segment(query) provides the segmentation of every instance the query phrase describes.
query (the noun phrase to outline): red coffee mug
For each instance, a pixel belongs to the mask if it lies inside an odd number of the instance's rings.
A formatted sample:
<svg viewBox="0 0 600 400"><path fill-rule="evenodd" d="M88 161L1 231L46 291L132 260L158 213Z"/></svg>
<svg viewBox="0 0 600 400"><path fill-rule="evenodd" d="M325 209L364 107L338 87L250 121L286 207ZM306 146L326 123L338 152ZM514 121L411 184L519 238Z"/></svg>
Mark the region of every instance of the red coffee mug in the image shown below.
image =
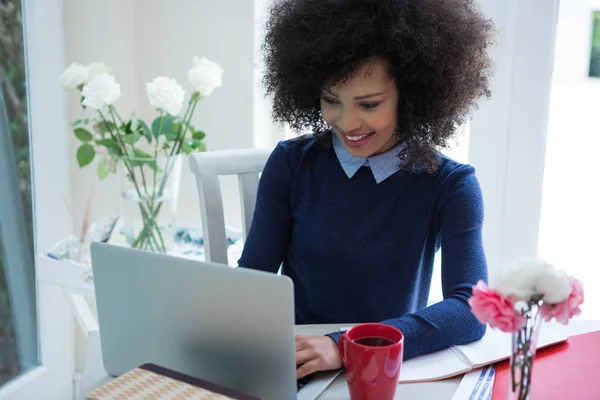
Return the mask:
<svg viewBox="0 0 600 400"><path fill-rule="evenodd" d="M392 400L398 385L403 355L404 337L401 331L391 326L377 323L367 323L354 326L347 331L339 338L338 345L341 358L346 370L346 376L351 400Z"/></svg>

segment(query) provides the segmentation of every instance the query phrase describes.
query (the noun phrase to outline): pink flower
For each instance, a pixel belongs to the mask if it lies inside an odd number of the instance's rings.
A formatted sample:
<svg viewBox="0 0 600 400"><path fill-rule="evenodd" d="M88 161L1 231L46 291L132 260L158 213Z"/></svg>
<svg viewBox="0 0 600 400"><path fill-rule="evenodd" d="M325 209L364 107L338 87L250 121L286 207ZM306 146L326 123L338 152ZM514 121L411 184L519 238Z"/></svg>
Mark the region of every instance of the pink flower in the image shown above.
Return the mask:
<svg viewBox="0 0 600 400"><path fill-rule="evenodd" d="M482 324L488 324L493 328L497 328L505 332L514 332L525 326L526 321L524 316L519 313L515 310L513 301L505 297L498 292L488 287L481 279L473 288L473 295L468 301L473 313Z"/></svg>
<svg viewBox="0 0 600 400"><path fill-rule="evenodd" d="M554 317L559 322L563 324L567 324L569 319L580 314L581 312L580 306L584 300L583 284L578 280L570 276L570 284L572 289L567 299L557 304L552 304L544 303L540 310L542 318L546 321L551 321Z"/></svg>

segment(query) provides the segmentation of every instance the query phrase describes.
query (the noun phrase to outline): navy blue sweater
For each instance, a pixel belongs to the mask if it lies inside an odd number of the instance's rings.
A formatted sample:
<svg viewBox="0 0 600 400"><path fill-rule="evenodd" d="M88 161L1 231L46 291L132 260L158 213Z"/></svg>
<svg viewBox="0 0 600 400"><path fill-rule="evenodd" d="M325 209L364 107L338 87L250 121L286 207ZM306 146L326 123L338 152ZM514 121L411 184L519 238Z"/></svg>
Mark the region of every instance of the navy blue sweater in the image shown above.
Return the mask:
<svg viewBox="0 0 600 400"><path fill-rule="evenodd" d="M254 216L239 264L244 267L276 273L283 261L283 272L293 280L297 324L383 322L399 328L405 336L404 359L481 339L486 328L475 319L467 303L473 285L480 279L487 281L487 269L482 243L483 204L480 187L472 167L458 163L440 154L440 164L437 173L415 172L393 175L377 185L369 167L361 167L352 178L348 178L332 148L316 144L312 138L299 138L279 143L268 160L260 180ZM435 253L442 248L442 280L444 300L427 308ZM340 332L333 332L329 335L337 342Z"/></svg>

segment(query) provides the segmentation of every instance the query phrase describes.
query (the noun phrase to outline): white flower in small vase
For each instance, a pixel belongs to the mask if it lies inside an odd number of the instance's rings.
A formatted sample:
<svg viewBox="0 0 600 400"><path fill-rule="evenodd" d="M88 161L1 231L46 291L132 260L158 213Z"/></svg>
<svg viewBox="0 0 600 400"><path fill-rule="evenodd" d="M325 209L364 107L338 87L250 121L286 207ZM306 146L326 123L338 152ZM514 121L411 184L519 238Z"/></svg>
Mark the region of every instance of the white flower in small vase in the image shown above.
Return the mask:
<svg viewBox="0 0 600 400"><path fill-rule="evenodd" d="M89 72L88 68L80 64L76 63L72 63L60 76L59 79L60 83L65 89L70 90L75 89L87 83L89 79Z"/></svg>
<svg viewBox="0 0 600 400"><path fill-rule="evenodd" d="M104 74L110 74L111 70L111 68L104 63L102 62L94 62L96 63L92 63L87 66L89 77L89 79L92 79L97 76Z"/></svg>
<svg viewBox="0 0 600 400"><path fill-rule="evenodd" d="M517 258L505 264L501 274L496 285L496 289L500 292L516 300L528 302L535 298L542 299L546 302L555 304L560 302L567 298L571 290L568 275L563 271L555 269L552 265L541 259L521 258Z"/></svg>
<svg viewBox="0 0 600 400"><path fill-rule="evenodd" d="M200 93L200 96L204 97L208 96L217 88L222 86L222 78L223 70L218 64L206 58L202 58L194 57L193 61L194 63L193 67L188 72L188 78L195 90Z"/></svg>
<svg viewBox="0 0 600 400"><path fill-rule="evenodd" d="M542 320L549 322L555 319L560 323L567 324L569 320L582 312L580 307L584 300L583 286L581 282L543 260L535 258L518 258L504 265L495 288L490 288L484 281L479 281L473 288L473 294L468 301L473 313L480 322L512 333L512 349L510 359L510 377L508 398L512 400L531 400L531 380L539 333Z"/></svg>
<svg viewBox="0 0 600 400"><path fill-rule="evenodd" d="M185 95L185 90L173 79L161 76L156 78L151 82L146 84L149 101L152 106L158 109L162 109L171 115L176 116L181 110Z"/></svg>
<svg viewBox="0 0 600 400"><path fill-rule="evenodd" d="M116 83L114 77L105 73L92 78L83 88L82 93L83 98L82 105L96 109L100 109L111 104L121 96L120 85Z"/></svg>

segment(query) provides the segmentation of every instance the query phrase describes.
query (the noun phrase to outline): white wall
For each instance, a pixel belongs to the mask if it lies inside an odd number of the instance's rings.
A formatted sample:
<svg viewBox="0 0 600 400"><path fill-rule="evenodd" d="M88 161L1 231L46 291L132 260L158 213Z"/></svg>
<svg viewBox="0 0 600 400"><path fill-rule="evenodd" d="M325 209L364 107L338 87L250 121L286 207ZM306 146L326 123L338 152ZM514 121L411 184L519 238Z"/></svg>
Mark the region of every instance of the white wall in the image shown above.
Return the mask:
<svg viewBox="0 0 600 400"><path fill-rule="evenodd" d="M112 66L112 70L121 86L122 97L115 104L123 115L137 108L139 99L135 90L136 69L134 32L135 26L135 2L124 2L116 0L101 2L90 0L64 0L64 24L66 43L66 65L76 62L85 64L98 61L104 61ZM75 233L80 231L84 211L94 188L95 205L91 218L98 218L118 211L120 198L117 178L112 177L98 185L96 162L82 169L78 167L75 155L79 142L70 131L71 152L70 152L72 196L65 200L71 209ZM69 92L69 122L79 119L82 113L77 94ZM111 29L105 29L109 20ZM90 111L85 115L95 115Z"/></svg>
<svg viewBox="0 0 600 400"><path fill-rule="evenodd" d="M259 93L254 72L257 44L255 40L255 5L253 1L237 0L173 0L169 2L161 0L65 0L65 20L67 36L67 61L85 63L102 60L113 67L113 72L121 86L123 96L114 104L122 114L136 110L137 115L150 119L155 115L148 104L144 84L160 74L174 78L188 90L187 72L194 56L206 57L220 64L224 70L223 86L198 104L193 121L196 127L207 132L207 144L211 150L252 147L257 143L263 147L272 147L276 140L268 130L270 123L267 105L255 110L254 102ZM75 223L78 228L93 186L97 184L95 164L79 170L75 160L76 140L73 138L71 152L73 193L72 198ZM118 210L120 198L117 178L113 177L101 183L95 194L94 220ZM199 218L196 187L186 161L183 165L182 184L178 215L184 218ZM241 218L238 214L237 182L232 178L224 180L223 192L227 224L237 228L241 228ZM81 113L77 103L78 99L74 95L70 97L70 121L77 119Z"/></svg>

